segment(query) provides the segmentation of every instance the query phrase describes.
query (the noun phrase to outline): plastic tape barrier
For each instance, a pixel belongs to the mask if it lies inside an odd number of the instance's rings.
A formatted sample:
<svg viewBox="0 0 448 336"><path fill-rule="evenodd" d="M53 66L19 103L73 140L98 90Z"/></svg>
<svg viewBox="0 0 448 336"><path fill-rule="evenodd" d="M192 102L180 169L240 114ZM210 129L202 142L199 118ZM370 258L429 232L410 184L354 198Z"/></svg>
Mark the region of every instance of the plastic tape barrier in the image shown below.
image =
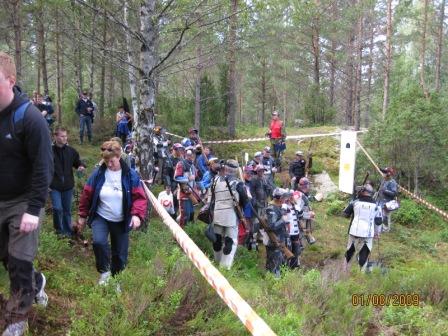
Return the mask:
<svg viewBox="0 0 448 336"><path fill-rule="evenodd" d="M204 277L215 290L230 309L235 313L252 335L267 336L272 336L276 335L264 321L255 312L248 304L232 287L224 276L215 268L207 257L197 246L191 239L158 202L156 198L143 182L147 196L152 205L162 220L164 224L168 226L176 240L189 258Z"/></svg>
<svg viewBox="0 0 448 336"><path fill-rule="evenodd" d="M270 139L266 137L260 138L248 138L244 139L222 140L211 140L209 141L203 140L202 143L207 144L219 144L234 143L255 142L270 141ZM286 136L285 140L295 140L311 138L320 137L333 136L337 136L341 134L340 132L334 132L332 133L324 133L312 134L296 135ZM183 139L184 137L177 135L172 133L166 132L166 134ZM363 133L367 130L360 130L362 131L357 131L357 133Z"/></svg>
<svg viewBox="0 0 448 336"><path fill-rule="evenodd" d="M448 213L438 208L427 201L423 199L417 195L409 191L403 187L399 185L398 186L400 191L404 192L406 194L418 202L424 205L429 209L437 213L438 214L447 221L448 221ZM375 162L364 147L363 147L359 141L356 141L358 145L381 176L383 176L383 174L376 163Z"/></svg>

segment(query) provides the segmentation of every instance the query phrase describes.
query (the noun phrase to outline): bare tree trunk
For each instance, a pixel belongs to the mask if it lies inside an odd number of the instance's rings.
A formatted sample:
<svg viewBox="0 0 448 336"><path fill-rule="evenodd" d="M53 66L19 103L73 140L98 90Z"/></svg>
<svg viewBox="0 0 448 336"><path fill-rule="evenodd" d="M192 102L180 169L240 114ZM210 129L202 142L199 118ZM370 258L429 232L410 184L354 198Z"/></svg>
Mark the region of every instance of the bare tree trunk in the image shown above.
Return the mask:
<svg viewBox="0 0 448 336"><path fill-rule="evenodd" d="M62 88L61 73L61 56L60 33L60 21L59 12L57 9L55 13L56 25L56 30L55 34L56 42L55 40L56 50L56 60L57 84L56 82L57 91L56 114L57 122L59 125L62 124L62 120L61 99Z"/></svg>
<svg viewBox="0 0 448 336"><path fill-rule="evenodd" d="M39 57L40 69L42 73L42 81L45 95L49 93L48 76L47 70L46 53L45 29L44 22L44 16L43 9L40 9L36 16L38 43ZM38 78L38 91L40 91L40 75Z"/></svg>
<svg viewBox="0 0 448 336"><path fill-rule="evenodd" d="M347 89L346 98L346 104L345 117L346 125L349 126L353 125L353 108L354 84L353 71L354 73L353 64L353 45L354 39L353 34L351 31L348 41L346 55L347 59L346 70L346 85Z"/></svg>
<svg viewBox="0 0 448 336"><path fill-rule="evenodd" d="M446 0L442 0L441 4L440 5L440 11L437 41L436 60L435 86L436 92L439 92L441 88L441 62L443 46L444 36L444 26L445 12L445 8Z"/></svg>
<svg viewBox="0 0 448 336"><path fill-rule="evenodd" d="M237 19L238 0L231 0L231 10L232 14L230 18L229 37L228 63L229 65L229 111L228 128L228 132L230 137L234 137L236 132L236 41Z"/></svg>
<svg viewBox="0 0 448 336"><path fill-rule="evenodd" d="M387 0L387 13L386 36L386 43L385 47L386 51L386 60L384 72L384 81L383 98L382 115L382 119L385 119L388 107L389 99L389 85L392 56L392 14L392 0Z"/></svg>
<svg viewBox="0 0 448 336"><path fill-rule="evenodd" d="M330 62L330 105L334 107L335 99L335 84L336 64L336 44L335 39L331 41Z"/></svg>
<svg viewBox="0 0 448 336"><path fill-rule="evenodd" d="M266 119L266 75L267 69L266 59L263 57L261 60L262 69L261 78L261 116L260 120L261 122L260 127L265 127Z"/></svg>
<svg viewBox="0 0 448 336"><path fill-rule="evenodd" d="M157 37L156 16L155 12L156 0L146 0L141 3L140 12L140 22L141 34L144 39L144 42L141 47L140 60L142 70L140 84L140 107L138 114L136 134L138 146L136 148L136 153L138 160L138 169L143 179L147 179L151 178L153 170L153 156L154 152L153 143L153 129L155 125L154 109L156 96L155 95L156 90L154 69L158 59L156 49Z"/></svg>
<svg viewBox="0 0 448 336"><path fill-rule="evenodd" d="M422 34L421 40L420 59L419 65L420 69L420 84L423 90L425 97L428 98L429 94L428 90L426 86L425 77L425 68L426 46L427 25L428 17L428 4L429 0L423 0L423 11Z"/></svg>
<svg viewBox="0 0 448 336"><path fill-rule="evenodd" d="M100 79L100 89L99 108L99 112L101 119L104 115L105 105L105 88L106 66L106 55L107 23L107 19L105 15L104 18L102 36L102 49L103 47L102 54L101 64Z"/></svg>
<svg viewBox="0 0 448 336"><path fill-rule="evenodd" d="M130 64L135 64L132 54L133 50L131 42L131 37L128 31L125 31L126 43L127 50L128 72L129 82L131 97L131 101L132 109L134 120L134 127L136 127L137 116L138 108L138 104L136 82L136 73L135 68ZM126 26L130 28L128 21L128 2L129 1L125 0L123 8L124 14L124 22Z"/></svg>
<svg viewBox="0 0 448 336"><path fill-rule="evenodd" d="M371 109L372 89L372 85L373 63L373 57L374 35L374 28L373 21L372 19L370 23L371 27L371 31L369 43L369 57L368 70L367 77L368 75L367 86L367 99L365 115L365 126L369 128L370 118Z"/></svg>
<svg viewBox="0 0 448 336"><path fill-rule="evenodd" d="M363 22L364 16L362 12L358 20L357 29L357 50L356 73L355 79L356 83L356 89L355 93L356 97L356 106L354 116L354 123L355 129L357 132L360 128L361 114L361 102L362 80L362 64L363 42Z"/></svg>
<svg viewBox="0 0 448 336"><path fill-rule="evenodd" d="M312 41L313 67L313 72L314 84L319 93L320 91L320 45L319 41L320 35L320 24L319 20L320 20L318 16L313 18L312 27L312 37L311 35ZM320 1L316 0L316 6L319 7L320 5Z"/></svg>
<svg viewBox="0 0 448 336"><path fill-rule="evenodd" d="M94 83L95 61L95 55L94 50L95 52L96 28L96 21L98 13L98 11L96 1L93 1L93 5L95 9L92 15L91 28L91 33L90 40L91 38L90 51L90 74L89 87L89 91L92 95L94 92Z"/></svg>
<svg viewBox="0 0 448 336"><path fill-rule="evenodd" d="M21 9L22 0L12 0L10 3L12 9L10 13L11 15L13 28L14 32L15 54L15 60L17 79L18 82L22 80L22 49L21 45L22 37Z"/></svg>

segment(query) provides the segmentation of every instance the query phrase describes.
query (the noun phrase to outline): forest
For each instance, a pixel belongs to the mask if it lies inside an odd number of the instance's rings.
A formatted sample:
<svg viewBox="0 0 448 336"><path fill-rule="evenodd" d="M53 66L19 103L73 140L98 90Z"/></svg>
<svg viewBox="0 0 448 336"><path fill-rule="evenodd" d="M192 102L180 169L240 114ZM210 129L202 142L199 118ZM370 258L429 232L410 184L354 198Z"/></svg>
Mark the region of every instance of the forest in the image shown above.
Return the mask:
<svg viewBox="0 0 448 336"><path fill-rule="evenodd" d="M195 127L203 139L218 140L263 136L269 125L272 111L279 111L289 136L322 131L365 130L361 141L382 166L396 166L399 184L447 212L448 154L448 62L446 0L51 0L0 0L0 50L14 57L17 69L17 84L31 97L34 91L51 97L55 110L56 125L64 125L73 131L70 139L91 166L95 164L97 149L77 145L78 117L74 108L81 92L88 92L99 108L93 125L95 145L114 134L116 111L126 97L133 115L139 173L145 180L154 174L154 126L159 125L176 134L186 137L188 128ZM397 231L385 239L381 252L391 271L366 278L357 271L348 279L338 273L331 262L344 254L346 223L337 215L348 197L337 193L316 206L318 241L331 237L329 245L312 247L304 256L309 260L299 272L287 271L279 282L265 274L257 256L243 250L235 268L223 273L279 335L390 335L445 334L447 329L448 285L446 278L448 250L448 225L442 218L403 195L400 210L396 213ZM124 292L119 298L112 289L99 294L92 287L93 271L85 260L91 253L85 249L75 254L48 229L43 232L39 265L52 276L50 298L57 302L51 310L29 324L33 335L244 335L248 333L204 281L172 239L160 220L153 218L149 230L134 234L130 268L120 278ZM419 293L423 307L394 307L357 309L349 304L352 292ZM314 143L316 158L312 173L328 172L333 180L337 179L337 142L329 138ZM255 144L216 147L217 155L231 157L260 150ZM207 255L213 252L203 236L203 227L191 226L185 230ZM357 180L367 170L374 171L361 153L357 159ZM142 285L134 274L141 269L148 282ZM295 143L290 142L286 160L293 156ZM5 287L6 275L0 274L0 289ZM261 283L256 288L249 286L254 278ZM79 178L77 188L83 188Z"/></svg>

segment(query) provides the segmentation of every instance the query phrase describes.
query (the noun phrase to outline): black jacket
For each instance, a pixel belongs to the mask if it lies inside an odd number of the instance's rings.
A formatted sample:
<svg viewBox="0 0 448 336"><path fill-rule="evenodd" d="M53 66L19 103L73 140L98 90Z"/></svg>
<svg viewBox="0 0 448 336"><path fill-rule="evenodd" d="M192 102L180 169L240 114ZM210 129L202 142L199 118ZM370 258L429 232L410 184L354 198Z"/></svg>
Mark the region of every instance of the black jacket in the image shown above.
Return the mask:
<svg viewBox="0 0 448 336"><path fill-rule="evenodd" d="M79 99L75 110L78 115L81 115L93 117L93 109L94 107L91 101L88 98L85 102L83 99ZM87 108L92 108L92 111L88 112Z"/></svg>
<svg viewBox="0 0 448 336"><path fill-rule="evenodd" d="M71 189L74 187L74 183L73 168L77 168L81 166L85 166L80 160L79 153L72 147L68 145L64 145L63 147L59 147L53 144L54 169L54 173L52 182L49 188L59 191L66 191Z"/></svg>
<svg viewBox="0 0 448 336"><path fill-rule="evenodd" d="M24 117L20 122L22 127L13 126L12 112L29 99L18 87L14 87L14 98L11 104L0 113L0 201L5 200L9 200L24 195L29 195L27 213L37 216L44 206L48 193L48 189L53 173L53 159L52 155L50 134L47 123L37 108L31 104L29 106L25 112ZM21 134L17 134L19 128Z"/></svg>

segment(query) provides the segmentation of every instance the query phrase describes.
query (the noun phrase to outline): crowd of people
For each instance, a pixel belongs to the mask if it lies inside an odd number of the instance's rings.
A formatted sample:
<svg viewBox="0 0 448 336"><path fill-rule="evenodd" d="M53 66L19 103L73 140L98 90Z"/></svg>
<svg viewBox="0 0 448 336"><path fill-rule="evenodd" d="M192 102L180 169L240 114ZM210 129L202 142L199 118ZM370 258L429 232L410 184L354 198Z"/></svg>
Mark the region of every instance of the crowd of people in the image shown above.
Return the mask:
<svg viewBox="0 0 448 336"><path fill-rule="evenodd" d="M48 193L52 201L54 230L58 235L69 237L81 233L86 225L91 226L96 267L99 274L98 284L104 285L127 266L130 230L139 228L146 216L148 203L132 154L133 142L130 136L132 117L123 107L119 109L116 119L116 137L101 144L101 160L88 179L83 189L79 204L78 219L73 225L71 213L74 184L74 171L82 175L86 168L77 151L68 144L68 130L59 126L54 129L52 143L48 129L53 122L51 100L36 93L31 101L16 84L16 71L12 57L0 52L0 212L0 259L8 272L10 280L10 296L5 308L5 319L8 323L2 336L23 335L27 328L27 318L33 302L46 307L48 300L45 275L34 268L33 262L38 250L38 237ZM238 246L254 251L264 246L266 250L266 269L279 278L282 266L293 267L301 266L299 258L305 246L316 243L312 230L315 214L312 209L311 183L308 174L312 164L312 155L297 151L289 166L289 183L280 186L275 177L281 169L283 152L285 148L285 133L278 113L274 111L268 134L272 145L256 152L250 160L242 164L236 160L216 157L212 149L201 141L198 130L194 128L188 129L188 136L178 143L172 143L163 127L154 127L154 155L155 167L152 182L164 184L164 189L158 196L158 201L183 228L195 220L195 205L203 205L198 217L207 222L207 237L211 240L215 261L224 268L231 269ZM385 177L375 196L372 184L368 182L359 189L356 197L344 211L351 218L346 256L347 266L357 249L359 267L365 268L375 235L391 229L390 213L396 209L397 184L393 178L394 170L386 167L383 171ZM92 139L91 125L96 108L87 92L83 92L75 109L80 119L80 144L86 130L89 143Z"/></svg>

